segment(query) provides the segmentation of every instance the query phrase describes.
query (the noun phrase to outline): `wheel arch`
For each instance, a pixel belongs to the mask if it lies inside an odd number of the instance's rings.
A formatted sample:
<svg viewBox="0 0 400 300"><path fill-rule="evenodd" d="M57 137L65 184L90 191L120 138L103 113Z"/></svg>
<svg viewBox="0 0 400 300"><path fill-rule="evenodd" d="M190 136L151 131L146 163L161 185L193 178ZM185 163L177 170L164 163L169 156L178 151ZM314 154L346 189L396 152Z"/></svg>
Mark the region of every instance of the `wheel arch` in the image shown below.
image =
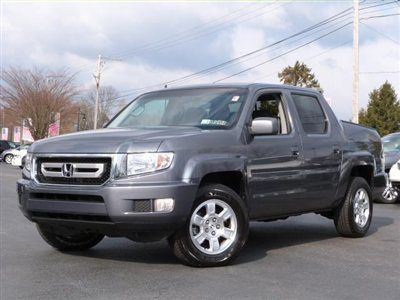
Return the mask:
<svg viewBox="0 0 400 300"><path fill-rule="evenodd" d="M374 179L375 169L376 171L375 163L375 159L373 155L368 152L364 151L362 152L357 152L349 153L344 157L340 173L340 177L336 195L336 204L339 204L343 200L352 178L355 177L360 177L365 179L372 190L373 188Z"/></svg>
<svg viewBox="0 0 400 300"><path fill-rule="evenodd" d="M197 183L201 187L207 184L222 184L232 189L247 203L247 192L246 177L245 158L241 156L214 155L212 156L198 156L189 160L185 167L184 178Z"/></svg>

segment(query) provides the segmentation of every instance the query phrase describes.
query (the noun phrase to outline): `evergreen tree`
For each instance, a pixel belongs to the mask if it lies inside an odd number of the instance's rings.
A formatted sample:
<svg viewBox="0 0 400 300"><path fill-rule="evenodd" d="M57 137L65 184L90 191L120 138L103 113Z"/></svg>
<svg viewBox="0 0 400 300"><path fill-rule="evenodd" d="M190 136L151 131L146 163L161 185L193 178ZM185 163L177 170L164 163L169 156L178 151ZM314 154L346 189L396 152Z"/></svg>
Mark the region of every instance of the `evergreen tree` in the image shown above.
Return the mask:
<svg viewBox="0 0 400 300"><path fill-rule="evenodd" d="M374 128L383 136L393 132L400 131L400 103L394 89L390 83L387 80L381 87L372 91L369 95L370 100L366 109L362 109L359 114L359 122L360 124Z"/></svg>
<svg viewBox="0 0 400 300"><path fill-rule="evenodd" d="M320 84L313 73L311 73L311 68L307 67L304 63L301 63L297 60L294 66L288 66L283 69L282 72L278 73L278 78L279 76L280 81L286 84L302 87L316 88L320 88Z"/></svg>

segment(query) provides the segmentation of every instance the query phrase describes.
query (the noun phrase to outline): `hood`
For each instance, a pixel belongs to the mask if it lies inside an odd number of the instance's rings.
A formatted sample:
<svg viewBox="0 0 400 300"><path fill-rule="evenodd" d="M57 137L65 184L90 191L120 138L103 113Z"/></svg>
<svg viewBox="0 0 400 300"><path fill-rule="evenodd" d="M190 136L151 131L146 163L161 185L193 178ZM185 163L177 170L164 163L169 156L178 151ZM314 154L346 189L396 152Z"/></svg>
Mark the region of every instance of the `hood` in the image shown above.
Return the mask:
<svg viewBox="0 0 400 300"><path fill-rule="evenodd" d="M165 128L157 128L135 129L129 128L123 129L119 128L111 129L103 129L79 132L41 140L36 142L30 147L29 152L35 153L80 154L78 153L91 154L133 153L136 152L155 152L164 140L178 137L200 134L201 130L198 128L167 127Z"/></svg>

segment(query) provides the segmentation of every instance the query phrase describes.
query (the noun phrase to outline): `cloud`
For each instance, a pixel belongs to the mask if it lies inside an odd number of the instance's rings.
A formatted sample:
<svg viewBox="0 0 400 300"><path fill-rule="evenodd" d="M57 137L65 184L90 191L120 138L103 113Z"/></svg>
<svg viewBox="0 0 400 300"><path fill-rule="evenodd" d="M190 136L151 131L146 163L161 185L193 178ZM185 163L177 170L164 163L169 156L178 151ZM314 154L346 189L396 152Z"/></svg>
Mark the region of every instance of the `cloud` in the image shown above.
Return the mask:
<svg viewBox="0 0 400 300"><path fill-rule="evenodd" d="M351 6L348 2L278 2L236 3L170 3L7 3L3 4L2 26L3 36L2 50L4 67L15 65L26 67L35 66L53 68L69 67L73 71L80 71L79 82L84 88L94 84L92 75L98 53L112 58L122 56L122 61L108 61L102 83L115 86L120 91L138 88L175 79L223 62L281 39ZM282 68L300 59L311 67L324 88L326 96L332 98L334 109L342 119L351 118L352 83L352 70L351 25L349 27L319 41L226 81L231 82L247 81L278 82L276 75ZM395 40L399 40L399 17L363 20L379 34L361 23L360 30L361 38L360 57L361 71L382 71L399 70L400 52L398 45L384 37L381 33ZM269 49L232 66L185 83L202 83L211 82L275 57L313 38L316 34L291 43ZM378 87L387 79L394 84L399 93L399 74L361 75L360 87L361 105L366 106L370 90ZM398 12L395 6L388 5L382 8L375 8L368 15L384 14ZM351 44L342 45L346 40Z"/></svg>

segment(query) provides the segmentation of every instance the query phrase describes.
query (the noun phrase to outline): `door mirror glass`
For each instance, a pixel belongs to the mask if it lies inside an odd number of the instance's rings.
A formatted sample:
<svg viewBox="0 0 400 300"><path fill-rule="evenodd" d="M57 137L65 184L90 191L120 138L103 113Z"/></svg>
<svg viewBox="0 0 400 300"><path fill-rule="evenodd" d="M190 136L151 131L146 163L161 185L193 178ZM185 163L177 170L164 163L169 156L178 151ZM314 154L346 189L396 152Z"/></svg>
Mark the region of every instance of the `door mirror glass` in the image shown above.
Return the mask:
<svg viewBox="0 0 400 300"><path fill-rule="evenodd" d="M256 118L252 120L252 123L250 129L250 133L253 135L275 135L279 133L278 121L276 118L268 117L259 117L261 118Z"/></svg>

